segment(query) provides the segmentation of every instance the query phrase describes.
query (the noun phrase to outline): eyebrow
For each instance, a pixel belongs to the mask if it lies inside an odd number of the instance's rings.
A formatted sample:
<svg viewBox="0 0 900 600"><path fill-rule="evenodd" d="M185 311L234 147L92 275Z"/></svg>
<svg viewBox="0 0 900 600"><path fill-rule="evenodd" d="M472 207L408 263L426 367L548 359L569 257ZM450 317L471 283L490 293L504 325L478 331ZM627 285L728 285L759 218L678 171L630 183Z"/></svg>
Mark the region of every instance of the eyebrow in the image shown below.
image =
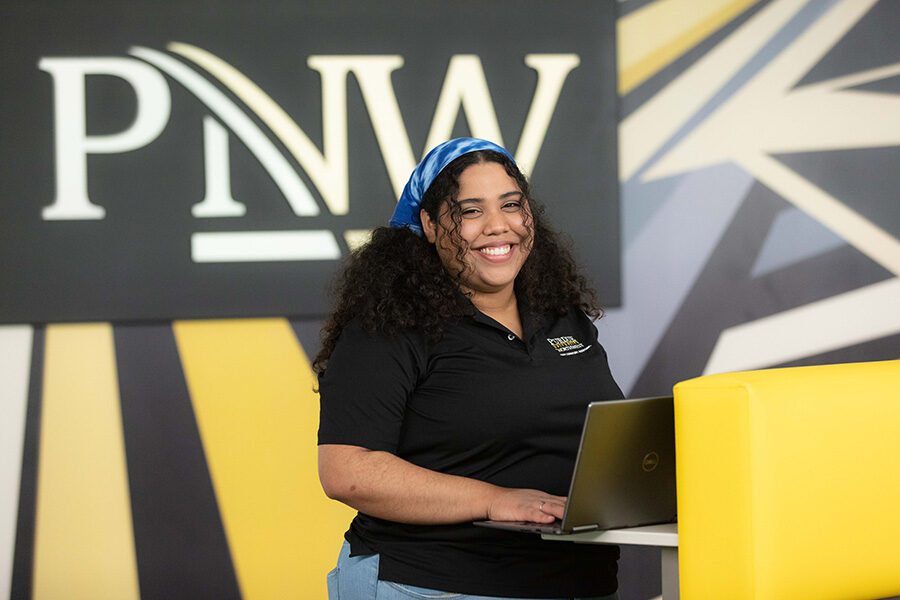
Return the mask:
<svg viewBox="0 0 900 600"><path fill-rule="evenodd" d="M524 198L524 193L518 190L510 191L502 194L497 198L500 200L504 200L514 196L518 196ZM479 197L474 197L458 200L457 199L456 204L471 203L476 203L478 204L483 203L484 199Z"/></svg>

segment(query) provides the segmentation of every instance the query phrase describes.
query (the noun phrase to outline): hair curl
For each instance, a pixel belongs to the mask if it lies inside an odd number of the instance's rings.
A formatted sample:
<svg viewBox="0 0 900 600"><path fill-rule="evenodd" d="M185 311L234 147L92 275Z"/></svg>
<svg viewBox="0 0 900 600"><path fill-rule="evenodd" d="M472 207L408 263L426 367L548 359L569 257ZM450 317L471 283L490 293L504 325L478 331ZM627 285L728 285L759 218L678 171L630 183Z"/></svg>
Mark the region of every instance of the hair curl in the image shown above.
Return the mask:
<svg viewBox="0 0 900 600"><path fill-rule="evenodd" d="M314 371L321 375L344 327L353 319L358 319L367 331L393 335L406 330L419 330L431 341L438 340L450 320L474 314L475 309L460 286L466 270L449 273L441 261L434 245L407 228L380 227L375 229L369 242L353 252L334 285L335 308L321 331L322 347L312 363ZM525 197L525 225L528 235L524 243L530 247L530 252L515 281L515 292L536 315L551 313L563 315L575 307L596 319L602 315L595 293L577 269L569 247L545 221L542 207L531 197L528 182L514 162L501 153L487 150L464 154L448 165L435 179L423 196L421 206L435 223L445 214L451 223L446 232L456 252L457 263L466 265L467 244L460 234L461 216L456 208L460 175L470 165L488 162L499 163L514 180Z"/></svg>

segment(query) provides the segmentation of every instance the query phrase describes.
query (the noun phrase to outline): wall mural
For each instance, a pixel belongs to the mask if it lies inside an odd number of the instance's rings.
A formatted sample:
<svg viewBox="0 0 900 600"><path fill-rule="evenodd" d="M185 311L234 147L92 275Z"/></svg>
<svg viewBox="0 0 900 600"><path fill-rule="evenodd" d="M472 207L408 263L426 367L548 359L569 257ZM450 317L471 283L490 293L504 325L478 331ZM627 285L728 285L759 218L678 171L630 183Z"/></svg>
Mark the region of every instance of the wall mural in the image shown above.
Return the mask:
<svg viewBox="0 0 900 600"><path fill-rule="evenodd" d="M618 2L619 171L621 184L621 287L598 326L616 376L626 393L636 396L666 392L677 381L709 372L786 365L895 358L900 354L900 203L900 40L900 6L890 0L659 0ZM46 319L21 322L4 313L0 334L0 597L49 599L62 598L324 598L324 573L331 568L351 511L325 498L317 484L314 447L318 406L308 359L317 349L319 320L305 317L118 321L111 315L74 324ZM622 600L645 599L659 594L658 555L626 550L621 564ZM0 291L38 286L26 270L9 268L22 251L0 240L5 270ZM4 228L38 226L12 202L4 173ZM197 133L221 141L219 120L205 126L201 113ZM9 134L0 137L5 172L12 165ZM53 137L43 139L46 165L52 160ZM412 135L421 145L428 128L426 118ZM40 182L51 205L52 179ZM232 138L232 152L247 152Z"/></svg>
<svg viewBox="0 0 900 600"><path fill-rule="evenodd" d="M667 46L647 48L639 65L659 64L657 73L623 90L620 158L623 222L623 306L610 310L600 329L619 382L635 395L663 392L679 380L705 373L777 366L897 357L900 352L900 240L900 171L896 168L900 154L900 41L890 32L900 21L897 3L872 1L780 1L765 3L711 2L706 12L666 19ZM630 44L627 27L658 8L658 18L679 13L670 2L645 4L620 20L620 45ZM741 5L747 8L713 32L707 25Z"/></svg>

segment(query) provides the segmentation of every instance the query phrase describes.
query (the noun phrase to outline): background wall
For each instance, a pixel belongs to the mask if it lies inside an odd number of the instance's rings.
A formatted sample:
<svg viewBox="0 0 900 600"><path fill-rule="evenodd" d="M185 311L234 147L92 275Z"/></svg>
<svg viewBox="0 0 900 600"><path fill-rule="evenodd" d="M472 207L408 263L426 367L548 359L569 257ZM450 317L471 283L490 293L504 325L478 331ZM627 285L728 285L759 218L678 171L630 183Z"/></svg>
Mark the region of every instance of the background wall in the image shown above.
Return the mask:
<svg viewBox="0 0 900 600"><path fill-rule="evenodd" d="M677 381L707 372L783 365L894 358L900 354L900 202L900 41L900 6L892 0L659 0L618 2L619 169L621 184L621 303L610 307L598 327L618 381L631 396L665 393ZM0 327L0 594L16 598L323 598L325 572L330 569L351 511L323 497L316 479L314 450L317 410L308 358L317 351L318 318L272 317L258 319L98 321L87 323L15 322ZM658 595L658 555L625 548L622 563L623 600ZM0 281L0 292L35 285L26 272ZM3 187L4 221L17 224L10 187ZM6 182L14 169L9 136L2 136ZM2 246L4 262L17 258L9 244ZM588 214L591 204L573 205Z"/></svg>
<svg viewBox="0 0 900 600"><path fill-rule="evenodd" d="M783 365L894 357L900 347L900 320L895 309L900 298L900 206L898 202L900 139L900 43L892 31L900 22L900 8L895 1L804 1L698 3L692 10L677 2L640 3L620 19L621 155L623 239L623 306L611 310L601 329L619 381L635 395L665 391L676 380L703 373Z"/></svg>
<svg viewBox="0 0 900 600"><path fill-rule="evenodd" d="M896 358L900 355L900 201L900 42L894 32L900 24L900 4L888 1L777 1L769 2L625 2L619 21L620 155L623 240L622 306L610 309L598 328L619 383L635 397L667 392L676 381L706 373L780 366ZM640 576L639 568L655 560L649 552L626 549L622 564L626 585L643 598L657 590Z"/></svg>

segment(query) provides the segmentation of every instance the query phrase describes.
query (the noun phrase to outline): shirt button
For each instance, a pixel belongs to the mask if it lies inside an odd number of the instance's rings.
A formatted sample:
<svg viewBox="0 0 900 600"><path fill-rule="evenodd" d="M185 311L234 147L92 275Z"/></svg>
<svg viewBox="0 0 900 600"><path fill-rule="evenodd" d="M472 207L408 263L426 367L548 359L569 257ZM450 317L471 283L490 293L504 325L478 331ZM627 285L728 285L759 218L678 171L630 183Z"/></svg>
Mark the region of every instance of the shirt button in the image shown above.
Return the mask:
<svg viewBox="0 0 900 600"><path fill-rule="evenodd" d="M513 341L517 338L516 337L515 335L510 333L511 334L508 334L507 338L509 341Z"/></svg>

